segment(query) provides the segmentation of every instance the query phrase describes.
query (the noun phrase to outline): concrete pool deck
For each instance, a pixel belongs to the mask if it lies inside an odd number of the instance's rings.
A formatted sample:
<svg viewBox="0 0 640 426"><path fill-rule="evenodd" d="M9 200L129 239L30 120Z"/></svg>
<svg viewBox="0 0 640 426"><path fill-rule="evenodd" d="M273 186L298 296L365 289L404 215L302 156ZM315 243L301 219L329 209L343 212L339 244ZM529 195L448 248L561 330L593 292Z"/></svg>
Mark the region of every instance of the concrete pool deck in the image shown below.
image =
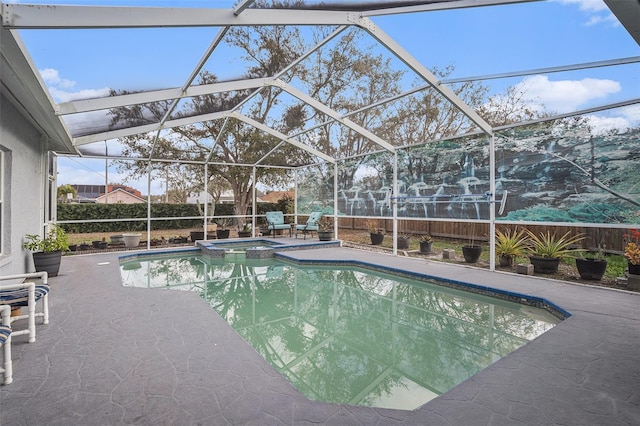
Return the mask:
<svg viewBox="0 0 640 426"><path fill-rule="evenodd" d="M190 292L122 287L117 253L64 257L59 277L51 278L50 325L37 325L37 342L27 344L25 335L13 339L14 383L0 387L0 425L90 425L135 424L172 425L300 425L319 424L342 425L640 425L640 294L503 273L493 273L477 268L342 248L329 248L286 253L301 259L352 259L547 298L573 315L538 338L415 411L405 411L338 405L307 400L236 334L200 297Z"/></svg>

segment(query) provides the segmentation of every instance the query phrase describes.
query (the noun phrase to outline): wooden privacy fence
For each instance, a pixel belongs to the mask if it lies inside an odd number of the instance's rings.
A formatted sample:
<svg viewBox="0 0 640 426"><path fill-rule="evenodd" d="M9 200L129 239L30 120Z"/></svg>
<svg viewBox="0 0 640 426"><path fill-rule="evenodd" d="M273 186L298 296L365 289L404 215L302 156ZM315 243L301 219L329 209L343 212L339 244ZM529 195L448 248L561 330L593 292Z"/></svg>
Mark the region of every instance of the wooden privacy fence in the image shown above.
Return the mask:
<svg viewBox="0 0 640 426"><path fill-rule="evenodd" d="M406 220L398 219L398 232L419 236L429 234L436 238L462 240L489 241L489 224L485 223L452 222L436 221L426 221ZM594 249L599 247L606 252L617 253L623 253L625 243L624 234L629 233L628 229L599 228L594 227L535 225L503 225L497 222L496 227L500 229L526 228L536 233L549 231L553 234L560 235L570 231L572 235L583 233L586 237L583 243L583 248ZM367 231L367 225L368 219L345 217L340 217L338 227L346 229ZM389 234L393 231L392 219L377 219L379 226Z"/></svg>

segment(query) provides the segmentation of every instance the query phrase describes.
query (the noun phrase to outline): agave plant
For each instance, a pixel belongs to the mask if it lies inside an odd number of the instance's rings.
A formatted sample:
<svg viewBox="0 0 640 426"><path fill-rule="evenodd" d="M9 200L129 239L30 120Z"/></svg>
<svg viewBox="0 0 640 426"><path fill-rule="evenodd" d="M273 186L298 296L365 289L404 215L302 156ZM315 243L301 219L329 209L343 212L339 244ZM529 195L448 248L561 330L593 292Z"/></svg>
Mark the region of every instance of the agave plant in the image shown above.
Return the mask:
<svg viewBox="0 0 640 426"><path fill-rule="evenodd" d="M527 229L529 240L529 253L533 256L547 258L559 258L574 257L572 254L583 251L585 249L574 247L586 237L583 234L571 235L571 230L559 237L549 231L536 234Z"/></svg>
<svg viewBox="0 0 640 426"><path fill-rule="evenodd" d="M513 257L522 256L527 252L528 246L528 240L524 230L519 230L515 229L508 229L503 232L499 230L496 230L496 254L499 256L511 256Z"/></svg>

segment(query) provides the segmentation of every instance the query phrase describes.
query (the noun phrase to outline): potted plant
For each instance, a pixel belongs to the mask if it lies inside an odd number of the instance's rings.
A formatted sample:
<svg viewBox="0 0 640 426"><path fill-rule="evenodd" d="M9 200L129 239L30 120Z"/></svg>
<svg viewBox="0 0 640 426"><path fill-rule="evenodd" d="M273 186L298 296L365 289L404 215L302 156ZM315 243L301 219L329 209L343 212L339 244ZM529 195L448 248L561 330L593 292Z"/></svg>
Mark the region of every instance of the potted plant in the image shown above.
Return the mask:
<svg viewBox="0 0 640 426"><path fill-rule="evenodd" d="M330 217L324 216L318 222L318 236L320 241L331 241L333 236L333 223Z"/></svg>
<svg viewBox="0 0 640 426"><path fill-rule="evenodd" d="M529 257L530 261L534 266L534 272L545 274L557 273L560 260L563 258L574 257L573 254L583 250L574 246L584 239L584 235L580 234L572 236L570 230L559 237L549 231L536 234L527 229L527 234L529 238Z"/></svg>
<svg viewBox="0 0 640 426"><path fill-rule="evenodd" d="M378 221L372 220L368 220L366 223L370 236L372 245L379 245L383 243L384 237L384 230L379 227Z"/></svg>
<svg viewBox="0 0 640 426"><path fill-rule="evenodd" d="M23 247L31 251L36 272L46 271L49 276L53 277L57 276L60 267L62 252L69 250L68 236L64 230L57 225L51 225L47 234L43 237L36 234L29 234L25 236L25 240Z"/></svg>
<svg viewBox="0 0 640 426"><path fill-rule="evenodd" d="M582 257L576 257L576 266L579 274L582 279L600 281L604 275L608 263L601 249L599 247L597 250L588 252Z"/></svg>
<svg viewBox="0 0 640 426"><path fill-rule="evenodd" d="M230 229L226 228L230 225L230 220L227 218L221 218L216 222L218 226L216 230L216 235L217 239L224 239L229 238Z"/></svg>
<svg viewBox="0 0 640 426"><path fill-rule="evenodd" d="M475 244L475 222L471 228L470 236L469 240L469 244L462 246L462 251L465 262L470 263L476 263L478 260L482 252L482 247Z"/></svg>
<svg viewBox="0 0 640 426"><path fill-rule="evenodd" d="M190 231L190 237L191 242L195 242L194 243L199 240L204 240L204 231Z"/></svg>
<svg viewBox="0 0 640 426"><path fill-rule="evenodd" d="M513 264L514 258L525 255L528 244L528 240L524 230L519 230L515 229L508 229L503 232L503 231L496 229L495 244L495 250L496 254L499 258L499 266L512 266Z"/></svg>
<svg viewBox="0 0 640 426"><path fill-rule="evenodd" d="M242 228L238 231L238 235L240 238L244 238L251 237L252 231L252 223L248 222L247 222L243 224Z"/></svg>
<svg viewBox="0 0 640 426"><path fill-rule="evenodd" d="M409 248L409 244L411 236L411 234L402 233L398 233L397 238L397 248L403 250L405 250Z"/></svg>
<svg viewBox="0 0 640 426"><path fill-rule="evenodd" d="M110 236L110 243L113 245L117 245L124 244L124 239L122 234L115 234Z"/></svg>
<svg viewBox="0 0 640 426"><path fill-rule="evenodd" d="M420 249L420 253L431 253L432 251L433 237L427 234L422 236L419 241Z"/></svg>
<svg viewBox="0 0 640 426"><path fill-rule="evenodd" d="M628 265L628 270L629 274L634 275L640 275L640 230L630 230L630 234L625 234L624 237L627 242L624 251L624 255L627 259Z"/></svg>
<svg viewBox="0 0 640 426"><path fill-rule="evenodd" d="M123 240L126 248L136 248L139 246L141 238L141 234L139 233L126 233L124 234L123 235Z"/></svg>

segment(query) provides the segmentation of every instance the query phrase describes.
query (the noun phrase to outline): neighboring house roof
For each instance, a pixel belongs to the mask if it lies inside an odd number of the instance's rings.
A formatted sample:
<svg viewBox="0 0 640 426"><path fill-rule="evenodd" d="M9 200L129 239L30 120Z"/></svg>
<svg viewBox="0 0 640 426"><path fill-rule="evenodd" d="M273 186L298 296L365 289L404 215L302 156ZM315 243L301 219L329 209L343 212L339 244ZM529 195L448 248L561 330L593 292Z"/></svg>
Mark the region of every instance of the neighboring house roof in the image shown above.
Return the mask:
<svg viewBox="0 0 640 426"><path fill-rule="evenodd" d="M145 203L148 201L145 199L137 196L131 193L120 188L119 188L106 194L101 195L96 198L96 203L106 203L106 202L115 204L116 203L130 204L139 203Z"/></svg>
<svg viewBox="0 0 640 426"><path fill-rule="evenodd" d="M70 186L76 190L78 199L85 199L94 200L101 196L103 196L106 192L110 193L118 189L125 191L137 197L142 198L141 192L134 188L129 187L125 185L115 184L111 184L107 186L107 191L105 191L105 185L77 184L71 184Z"/></svg>

